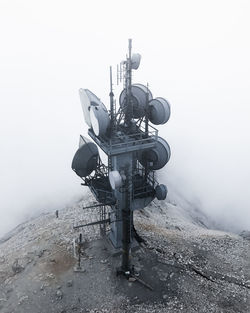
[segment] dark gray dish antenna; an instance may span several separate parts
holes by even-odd
[[[159,200],[165,200],[168,192],[168,190],[166,186],[162,184],[160,184],[155,188],[156,198]]]
[[[131,92],[132,96],[131,99],[133,107],[133,118],[140,118],[145,116],[145,113],[147,101],[147,92],[148,94],[148,100],[150,100],[154,97],[152,97],[152,93],[148,89],[147,87],[141,84],[133,84],[131,87]],[[126,89],[125,89],[121,92],[120,96],[119,101],[121,108],[125,108],[127,104],[126,93]]]
[[[144,166],[148,165],[151,170],[158,170],[162,168],[166,165],[170,158],[171,154],[170,147],[167,142],[163,138],[158,136],[156,140],[155,147],[148,150],[145,150],[140,153],[139,154],[138,158],[140,163]]]
[[[76,173],[77,175],[81,177],[85,177],[89,175],[95,170],[96,170],[98,163],[99,154],[98,150],[97,145],[92,142],[83,142],[81,139],[84,137],[80,137],[80,147],[79,148],[76,152],[73,159],[72,164],[72,168]]]
[[[170,106],[169,102],[166,99],[159,97],[158,98],[150,100],[149,103],[149,119],[153,124],[157,125],[164,124],[169,120],[170,116]]]

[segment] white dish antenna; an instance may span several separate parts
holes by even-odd
[[[90,111],[90,119],[93,130],[96,136],[101,136],[105,134],[110,123],[110,119],[108,113],[108,112],[104,104],[102,104],[98,106],[91,106]]]
[[[99,155],[102,163],[106,166],[108,166],[108,155],[101,149],[99,149]]]
[[[132,55],[131,59],[132,69],[136,69],[135,70],[139,68],[140,63],[141,59],[141,55],[138,53],[136,53]]]
[[[117,171],[110,171],[109,174],[109,181],[112,188],[114,190],[122,186],[122,178],[119,172]]]
[[[97,96],[89,90],[87,89],[80,89],[79,91],[80,99],[83,111],[84,117],[86,124],[90,127],[92,127],[90,116],[90,111],[92,106],[100,106],[105,108],[104,104],[103,104]]]

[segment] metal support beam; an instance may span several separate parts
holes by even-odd
[[[130,268],[130,259],[131,237],[131,207],[131,203],[132,183],[132,179],[131,174],[128,165],[125,170],[125,174],[126,178],[125,183],[125,206],[122,211],[122,221],[123,221],[122,225],[123,229],[122,248],[122,263],[121,270],[125,273],[130,273],[131,269]]]

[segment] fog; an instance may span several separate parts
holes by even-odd
[[[109,65],[115,66],[124,58],[127,51],[127,38],[133,38],[133,50],[142,54],[141,66],[134,74],[134,82],[148,83],[154,96],[161,96],[170,100],[172,112],[171,119],[166,125],[159,127],[160,133],[170,144],[172,152],[171,160],[159,176],[168,185],[170,196],[177,193],[199,206],[214,221],[231,230],[250,229],[250,202],[249,197],[250,175],[250,144],[249,140],[250,122],[250,46],[249,39],[250,19],[250,5],[248,1],[93,1],[28,1],[0,0],[0,168],[0,236],[27,218],[43,211],[53,210],[69,205],[81,197],[86,190],[80,186],[80,180],[71,169],[71,161],[78,145],[79,134],[86,134],[87,129],[85,125],[78,95],[78,88],[89,88],[108,105],[109,81]]]

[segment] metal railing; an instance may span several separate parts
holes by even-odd
[[[93,134],[92,130],[89,130],[89,134],[91,137],[100,147],[103,150],[109,155],[111,155],[117,152],[121,153],[129,151],[129,150],[134,151],[140,149],[140,146],[145,146],[145,148],[151,147],[158,138],[158,130],[151,126],[148,132],[148,136],[146,136],[141,125],[141,131],[131,134],[125,134],[124,132],[120,131],[110,139],[103,137],[97,137]]]

